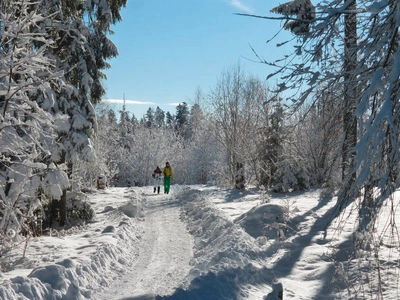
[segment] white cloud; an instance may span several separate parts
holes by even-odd
[[[127,105],[131,104],[136,105],[153,105],[156,103],[152,102],[147,102],[132,100],[114,99],[104,99],[101,101],[108,103],[123,104],[125,100],[125,104]]]
[[[238,0],[229,0],[229,3],[230,5],[235,7],[247,13],[253,13],[253,10],[249,7],[242,3],[242,1]]]
[[[167,103],[167,105],[171,106],[175,106],[175,107],[179,105],[180,103],[181,105],[181,102],[178,102],[174,103]]]

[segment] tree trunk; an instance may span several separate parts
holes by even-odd
[[[59,201],[59,215],[60,219],[59,221],[59,225],[62,226],[66,225],[67,219],[67,211],[66,206],[67,200],[66,202],[67,196],[67,190],[65,189],[63,190],[63,194],[61,197]]]
[[[59,225],[61,226],[65,226],[67,223],[67,192],[68,188],[64,188],[66,189],[63,189],[63,193],[59,201],[59,218],[60,216]],[[72,175],[73,169],[73,163],[69,162],[67,162],[67,171],[68,177],[70,180]]]
[[[353,173],[354,159],[355,156],[352,150],[355,146],[357,142],[357,120],[355,115],[355,111],[357,102],[357,88],[354,71],[356,69],[357,61],[357,17],[355,12],[356,8],[356,2],[355,0],[348,6],[347,10],[355,13],[345,14],[345,30],[344,69],[344,112],[343,116],[344,132],[344,139],[342,149],[342,180],[349,189],[355,179],[355,174]]]

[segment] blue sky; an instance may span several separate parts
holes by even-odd
[[[112,28],[116,34],[109,36],[118,48],[119,56],[109,61],[112,67],[105,72],[108,79],[104,82],[107,92],[104,99],[114,103],[125,98],[127,109],[140,119],[150,106],[154,108],[158,107],[174,114],[177,103],[184,102],[190,103],[198,87],[206,94],[215,85],[222,72],[240,63],[245,72],[256,76],[263,80],[272,71],[266,65],[253,62],[256,58],[251,49],[250,45],[263,57],[269,60],[281,58],[284,50],[275,46],[283,37],[269,44],[265,42],[274,36],[280,29],[281,22],[235,15],[235,13],[245,13],[271,16],[270,9],[283,2],[273,0],[131,0],[122,11],[123,20]],[[120,110],[121,104],[112,106]]]

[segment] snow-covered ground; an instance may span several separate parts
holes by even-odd
[[[383,248],[379,254],[380,268],[372,268],[374,259],[370,261],[350,259],[352,246],[351,239],[355,223],[350,214],[351,207],[345,212],[347,223],[342,219],[334,221],[326,232],[324,228],[336,201],[335,197],[320,197],[321,189],[302,193],[262,195],[258,190],[249,188],[245,191],[223,189],[213,186],[183,186],[173,185],[170,195],[153,195],[151,187],[111,188],[90,194],[88,200],[96,212],[96,219],[90,224],[75,227],[66,231],[54,231],[49,235],[30,239],[28,247],[24,244],[16,244],[14,249],[5,257],[1,257],[0,290],[0,299],[253,299],[279,299],[271,295],[279,293],[279,287],[283,286],[283,299],[380,299],[374,285],[375,269],[384,277],[382,295],[391,300],[398,299],[398,249],[382,239]],[[360,272],[364,285],[357,285],[357,276]]]

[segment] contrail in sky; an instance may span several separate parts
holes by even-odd
[[[231,0],[229,1],[230,5],[231,5],[235,7],[248,13],[253,13],[252,9],[244,4],[239,0]]]
[[[125,104],[144,105],[154,105],[157,103],[151,102],[147,102],[132,100],[125,100]],[[109,103],[122,104],[124,103],[124,100],[122,99],[103,99],[102,101]]]

